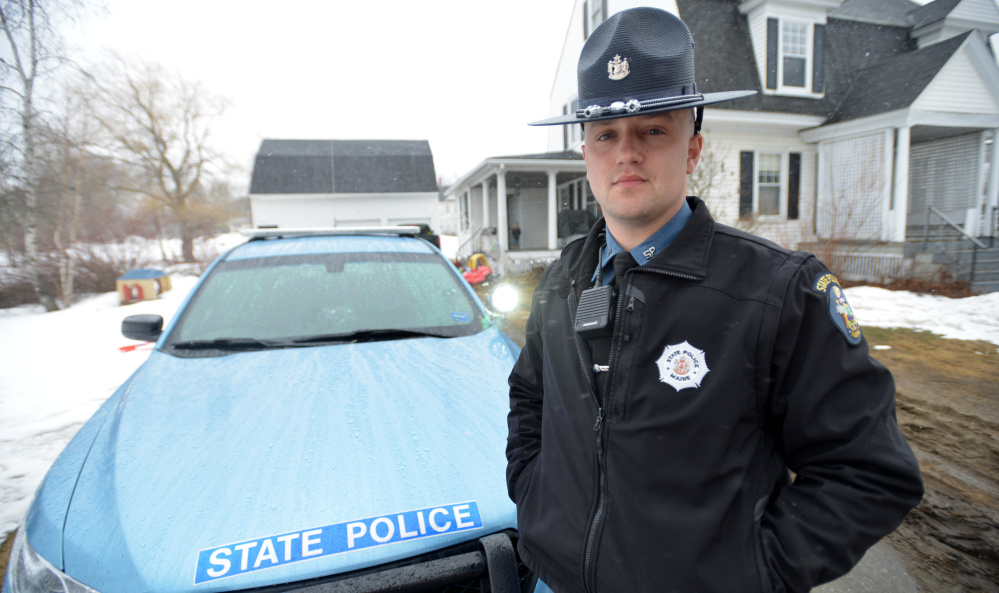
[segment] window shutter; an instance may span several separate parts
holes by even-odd
[[[742,151],[740,154],[740,185],[739,218],[747,218],[751,216],[753,209],[754,164],[754,153],[751,151]]]
[[[824,31],[825,25],[815,24],[814,31],[812,89],[813,92],[820,93],[824,91],[824,75],[825,71],[824,48]]]
[[[584,41],[588,38],[589,34],[588,25],[589,17],[588,2],[584,0],[582,8],[583,30],[583,37]]]
[[[777,90],[778,49],[779,21],[774,18],[767,18],[767,42],[766,89]]]
[[[791,220],[797,220],[799,216],[800,182],[801,154],[793,152],[789,154],[789,171],[788,194],[787,219]]]

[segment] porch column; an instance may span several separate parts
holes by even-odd
[[[488,178],[481,183],[482,191],[482,205],[483,211],[482,222],[482,226],[487,228],[491,226],[490,223],[489,200],[489,180]]]
[[[889,231],[888,241],[901,242],[905,241],[909,192],[910,138],[911,127],[907,125],[897,128],[897,135],[894,168],[894,179],[891,208],[893,214]]]
[[[548,250],[557,250],[557,171],[548,171],[548,226],[547,230],[548,240]]]
[[[993,130],[993,136],[990,171],[988,183],[988,190],[986,204],[986,220],[987,232],[986,236],[996,236],[996,220],[993,214],[993,208],[999,206],[999,129]]]
[[[506,191],[505,164],[501,164],[497,173],[498,203],[497,239],[499,252],[498,261],[500,274],[505,274],[505,254],[508,248],[507,196]]]

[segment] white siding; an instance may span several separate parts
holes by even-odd
[[[880,241],[887,222],[884,218],[884,213],[891,194],[891,173],[893,164],[889,160],[888,151],[892,138],[893,130],[887,129],[843,139],[825,141],[820,144],[821,174],[817,207],[817,233],[821,239]]]
[[[767,15],[761,11],[757,11],[750,15],[749,24],[753,49],[760,80],[765,88],[766,81],[767,49]]]
[[[993,0],[962,0],[947,17],[964,20],[981,21],[985,23],[999,24],[999,10]]]
[[[985,84],[966,49],[961,49],[950,59],[913,104],[911,109],[929,111],[968,113],[985,113],[992,114],[999,113],[996,100]]]
[[[715,173],[710,194],[702,197],[708,205],[713,217],[720,222],[746,230],[788,247],[794,248],[803,241],[811,240],[816,196],[816,145],[803,143],[796,134],[783,135],[772,133],[763,133],[755,129],[732,130],[705,127],[704,151],[699,168],[712,167]],[[786,211],[780,216],[759,217],[750,222],[739,220],[740,172],[740,155],[741,151],[779,152],[784,155],[782,163],[782,204],[786,204],[788,185],[787,153],[796,152],[802,155],[800,176],[799,215],[798,220],[786,220]]]
[[[276,225],[280,228],[325,228],[334,226],[385,225],[393,224],[397,221],[410,222],[428,222],[435,230],[439,225],[436,193],[417,193],[400,195],[356,194],[344,197],[319,194],[298,195],[290,194],[271,194],[251,195],[251,212],[253,223],[256,227]]]

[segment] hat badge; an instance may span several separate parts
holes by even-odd
[[[628,76],[630,72],[630,68],[627,58],[622,59],[619,55],[615,55],[613,59],[608,62],[608,67],[609,79],[614,80],[621,80]]]

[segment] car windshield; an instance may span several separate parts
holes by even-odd
[[[207,349],[257,349],[271,347],[292,347],[337,342],[429,336],[450,337],[469,335],[482,330],[489,323],[455,274],[439,256],[426,254],[377,253],[298,255],[221,261],[210,273],[170,335],[166,346],[173,351]]]

